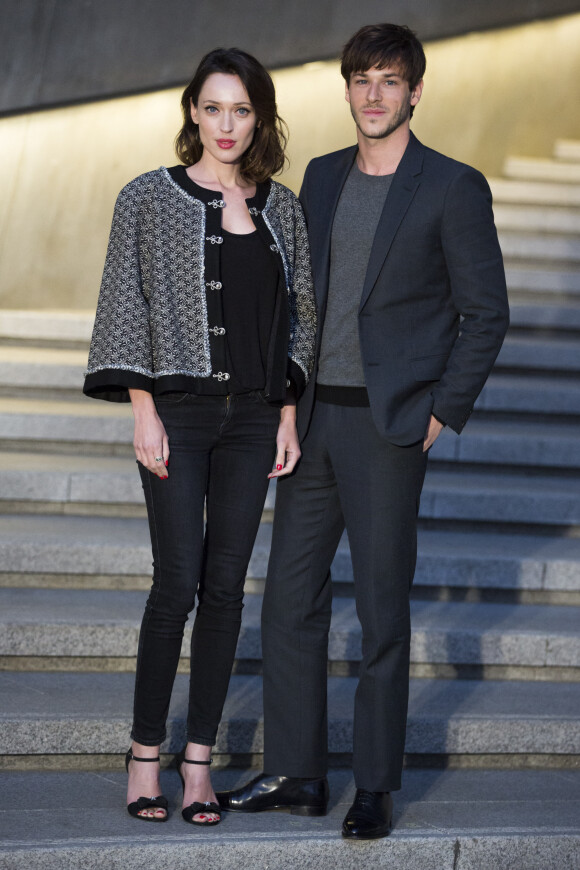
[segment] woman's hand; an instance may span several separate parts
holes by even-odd
[[[277,435],[276,470],[267,475],[270,479],[288,475],[293,471],[301,455],[300,447],[296,427],[296,408],[295,401],[289,396],[286,403],[281,410],[281,417]]]
[[[135,420],[134,437],[133,443],[137,460],[150,471],[162,479],[168,479],[167,465],[170,455],[168,438],[162,422],[157,413],[152,395],[146,391],[134,389],[129,390]]]

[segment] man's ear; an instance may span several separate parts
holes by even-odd
[[[411,97],[410,102],[412,106],[416,106],[419,102],[422,94],[424,83],[422,78],[417,85],[411,93]]]

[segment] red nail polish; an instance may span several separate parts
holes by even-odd
[[[277,464],[276,469],[278,471],[282,470],[283,467],[282,464]]]

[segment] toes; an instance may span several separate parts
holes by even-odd
[[[141,817],[148,818],[148,819],[155,818],[165,818],[166,814],[166,811],[160,808],[149,808],[138,811],[138,815]]]
[[[215,813],[197,813],[193,818],[194,821],[206,824],[210,822],[220,821],[220,816]]]

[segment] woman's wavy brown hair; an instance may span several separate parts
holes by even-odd
[[[264,67],[251,55],[237,48],[225,49],[218,48],[204,55],[191,81],[184,91],[181,100],[183,125],[176,138],[175,148],[178,159],[185,165],[195,164],[202,156],[203,150],[198,127],[191,118],[191,104],[197,107],[200,91],[205,81],[212,73],[224,73],[238,76],[245,88],[256,115],[257,124],[252,143],[241,159],[240,171],[244,179],[250,183],[263,182],[282,170],[286,159],[285,152],[288,137],[286,124],[278,115],[273,81]]]

